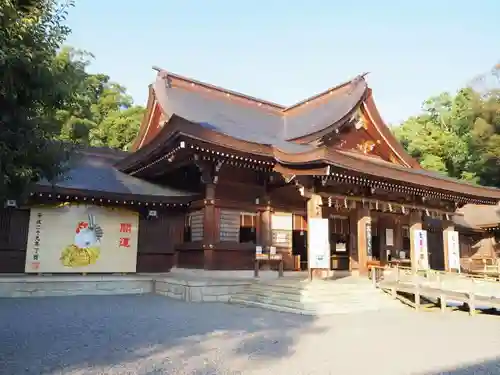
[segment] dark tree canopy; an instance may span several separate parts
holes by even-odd
[[[65,9],[58,6],[55,1],[22,1],[0,0],[1,17],[0,38],[0,130],[0,173],[3,177],[0,182],[0,199],[14,197],[24,190],[28,184],[43,177],[51,179],[57,176],[61,171],[61,163],[64,159],[64,150],[60,144],[52,141],[60,131],[54,121],[55,112],[66,105],[71,96],[68,72],[54,64],[54,56],[68,34],[70,29],[63,25]]]
[[[109,75],[101,74],[90,74],[85,71],[92,58],[91,54],[62,46],[71,29],[64,25],[66,13],[72,5],[70,1],[62,5],[55,0],[0,0],[0,78],[0,176],[0,203],[11,198],[18,198],[30,184],[43,178],[53,180],[60,175],[74,143],[115,147],[125,149],[130,145],[138,130],[144,108],[134,105],[124,87],[110,81]]]

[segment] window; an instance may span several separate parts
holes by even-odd
[[[407,225],[403,226],[402,227],[402,234],[403,238],[408,238],[409,240],[410,236],[409,226],[405,226]]]
[[[184,229],[183,242],[191,242],[191,215],[189,214],[188,213],[185,217]]]
[[[203,233],[204,229],[203,224],[203,210],[192,212],[186,215],[185,219],[184,232],[184,242],[190,242],[199,241],[203,240]]]
[[[292,248],[293,221],[293,216],[291,213],[281,212],[282,213],[277,212],[272,215],[271,223],[272,233],[272,246],[284,248]]]
[[[253,213],[240,213],[239,243],[256,243],[257,241],[256,229],[257,215]]]
[[[411,244],[410,243],[410,231],[409,226],[406,226],[406,225],[402,227],[402,235],[403,249],[401,250],[409,251],[410,249]]]
[[[256,228],[257,217],[255,213],[239,212],[240,211],[221,209],[220,214],[220,230],[219,234],[221,242],[257,243]]]
[[[11,231],[11,218],[13,214],[13,210],[11,209],[2,209],[4,210],[0,210],[0,246],[6,246],[9,244],[9,240]]]

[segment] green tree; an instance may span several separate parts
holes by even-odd
[[[95,146],[106,146],[119,149],[128,150],[136,137],[140,126],[141,121],[144,115],[144,108],[140,106],[132,106],[126,109],[112,112],[107,115],[97,128],[95,128],[91,134],[91,144]]]
[[[472,87],[468,87],[458,91],[455,95],[444,93],[426,100],[423,105],[423,112],[418,116],[411,117],[398,127],[393,127],[394,133],[409,153],[418,160],[423,167],[449,176],[471,182],[500,187],[500,90],[490,87],[486,90],[479,90]]]
[[[55,0],[29,1],[0,0],[0,78],[0,176],[0,200],[17,197],[31,183],[44,178],[52,180],[62,172],[67,150],[62,144],[52,140],[60,133],[56,119],[57,111],[66,106],[71,95],[71,83],[75,79],[65,67],[55,63],[54,57],[70,30],[64,23],[66,12],[69,5],[60,6]]]
[[[65,108],[58,111],[57,116],[61,129],[60,139],[67,141],[95,146],[106,146],[121,149],[127,149],[135,137],[144,113],[144,107],[133,105],[133,100],[127,93],[125,87],[111,81],[109,76],[102,74],[90,74],[85,71],[93,58],[91,54],[68,47],[64,47],[56,58],[56,62],[72,71],[72,76],[77,78],[72,84],[72,95]]]

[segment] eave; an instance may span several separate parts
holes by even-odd
[[[145,195],[131,194],[122,194],[93,190],[88,190],[64,188],[36,185],[30,195],[30,199],[62,201],[63,202],[71,201],[76,203],[91,204],[137,206],[142,205],[156,207],[185,207],[189,206],[190,202],[197,199],[196,195],[176,196]]]
[[[387,162],[372,160],[368,157],[356,156],[350,153],[325,147],[317,148],[306,152],[290,154],[270,145],[259,144],[236,139],[230,136],[205,128],[198,124],[187,121],[173,114],[168,123],[153,140],[118,163],[116,167],[122,171],[131,173],[140,168],[182,148],[189,148],[194,152],[208,154],[214,157],[239,160],[266,169],[270,170],[277,164],[284,166],[289,170],[294,169],[303,174],[308,173],[312,175],[318,174],[318,164],[328,165],[343,170],[363,175],[380,185],[386,185],[396,184],[411,193],[415,193],[432,196],[439,192],[440,197],[456,201],[464,201],[486,204],[496,204],[500,199],[500,190],[463,183],[449,179],[427,174],[421,169],[406,168]],[[329,173],[337,173],[332,168]],[[326,174],[327,169],[320,169]],[[385,184],[382,180],[390,181]]]
[[[153,140],[115,165],[117,169],[133,175],[139,169],[144,169],[147,165],[157,163],[160,159],[164,160],[174,156],[178,152],[182,150],[189,150],[194,153],[199,153],[250,164],[256,167],[268,170],[272,169],[274,163],[270,146],[243,141],[205,128],[198,124],[190,122],[177,116],[173,115]]]
[[[312,163],[324,163],[340,170],[357,173],[361,176],[367,176],[367,183],[383,186],[390,188],[393,184],[409,193],[436,196],[454,201],[464,201],[492,205],[500,201],[500,189],[477,186],[423,173],[421,169],[404,168],[391,163],[372,160],[368,158],[356,157],[346,152],[322,147],[306,153],[298,154],[287,154],[274,149],[274,154],[279,163],[285,166],[290,170],[295,169],[303,169],[304,165]],[[343,176],[347,178],[346,182],[354,183],[359,178],[361,183],[363,178],[353,177],[348,173],[344,174],[333,168],[323,175],[336,177]]]

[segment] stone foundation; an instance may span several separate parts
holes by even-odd
[[[231,296],[242,291],[245,286],[249,285],[252,281],[238,280],[185,280],[172,277],[164,277],[166,278],[156,279],[155,284],[155,293],[184,301],[195,302],[228,302]]]
[[[254,279],[254,270],[241,270],[227,271],[207,270],[199,269],[177,268],[172,268],[168,275],[176,277],[187,278],[214,279],[249,280]],[[278,279],[278,272],[273,270],[259,270],[259,279],[271,280]],[[295,275],[303,277],[307,275],[307,273],[302,272],[286,272],[285,275],[290,276]]]
[[[151,276],[134,275],[130,276],[116,276],[112,275],[98,276],[94,276],[90,275],[86,276],[73,275],[69,276],[42,276],[21,275],[15,276],[0,277],[0,297],[36,297],[59,296],[84,295],[103,295],[126,294],[140,294],[151,293],[153,290],[153,280]]]
[[[37,297],[58,296],[91,295],[142,294],[153,293],[189,302],[228,302],[231,296],[242,292],[246,286],[255,281],[253,271],[215,271],[184,269],[174,268],[170,273],[148,274],[118,275],[28,275],[24,274],[5,276],[0,276],[0,298],[13,297]],[[260,271],[258,280],[273,280],[278,279],[278,271]],[[307,273],[293,272],[285,274],[287,279],[303,279],[307,277]]]
[[[187,273],[172,275],[168,274],[130,275],[50,275],[38,276],[25,274],[0,277],[0,298],[62,296],[85,295],[109,295],[154,293],[185,301],[200,302],[212,302],[216,301],[227,302],[232,294],[240,292],[244,287],[250,283],[251,279],[240,278],[235,280],[227,278],[216,279],[206,274],[202,275]]]

